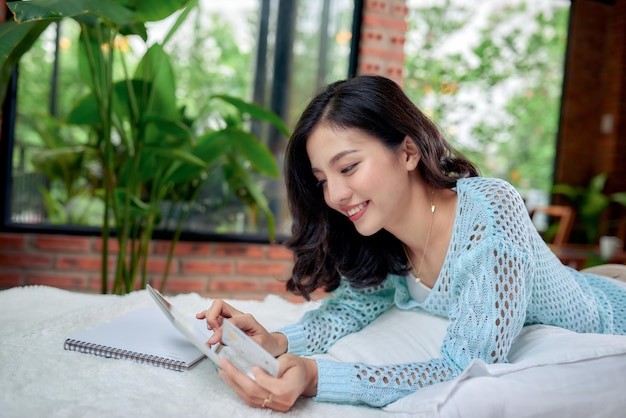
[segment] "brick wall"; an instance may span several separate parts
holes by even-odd
[[[278,294],[295,301],[303,301],[303,298],[288,294],[284,287],[292,266],[292,253],[282,246],[240,243],[180,242],[176,247],[165,293],[197,292],[208,297],[259,299],[270,293]],[[98,293],[101,287],[101,241],[99,237],[80,237],[63,235],[0,233],[0,288],[29,285],[46,285],[67,289]],[[159,287],[162,272],[165,268],[169,242],[155,241],[151,244],[148,270],[150,282]],[[117,249],[113,241],[110,246],[110,270],[114,266]],[[314,298],[320,298],[325,295],[319,291]]]
[[[364,5],[360,43],[358,73],[363,74],[373,74],[382,75],[392,79],[402,86],[403,83],[403,71],[405,56],[404,52],[405,36],[408,26],[406,21],[407,9],[405,0],[365,0]]]

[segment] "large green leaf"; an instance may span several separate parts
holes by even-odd
[[[242,113],[250,115],[253,118],[262,121],[269,122],[282,132],[285,136],[289,137],[290,135],[289,131],[281,118],[275,113],[257,104],[248,102],[238,98],[226,95],[214,95],[212,98],[220,99],[232,105]]]
[[[33,154],[32,163],[42,171],[53,171],[53,173],[47,173],[48,177],[52,174],[57,177],[61,178],[63,174],[63,168],[72,168],[80,171],[82,168],[82,155],[88,150],[85,146],[80,145],[76,146],[71,146],[53,149],[43,149],[40,151]]]
[[[222,131],[212,131],[199,137],[196,144],[191,151],[194,156],[205,163],[206,167],[201,167],[194,164],[180,164],[169,174],[169,180],[176,183],[184,182],[199,175],[209,167],[229,152],[232,152],[232,148],[226,136],[222,135]]]
[[[143,80],[150,83],[151,89],[141,101],[142,105],[147,107],[150,113],[157,113],[165,117],[174,118],[178,118],[178,110],[176,104],[176,85],[174,72],[170,57],[163,49],[162,45],[156,44],[149,48],[142,58],[136,69],[134,77],[137,80]]]
[[[84,15],[94,15],[106,21],[110,24],[120,26],[131,23],[133,18],[134,14],[131,10],[123,6],[118,2],[111,0],[32,0],[30,1],[24,1],[8,2],[7,5],[10,10],[14,12],[16,21],[20,23],[33,21],[50,20],[57,20],[61,18],[72,18]]]
[[[123,207],[125,204],[127,196],[129,197],[130,206],[129,207],[129,217],[144,217],[152,215],[159,215],[160,213],[158,209],[144,202],[137,196],[133,194],[129,194],[128,190],[124,188],[119,188],[115,190],[115,194],[119,207]]]
[[[172,103],[174,96],[167,96],[163,89],[155,91],[153,83],[139,79],[132,80],[122,80],[114,83],[113,110],[118,120],[127,122],[137,127],[147,121],[152,121],[156,116],[165,120],[177,120],[178,116],[174,103]],[[142,141],[146,138],[140,138],[136,137],[134,141]],[[153,119],[146,119],[147,115]]]
[[[198,158],[191,153],[181,149],[165,149],[161,147],[146,147],[145,150],[151,152],[157,155],[171,159],[179,160],[187,164],[194,165],[201,168],[206,168],[207,166],[206,162]]]
[[[128,1],[128,6],[135,10],[137,20],[143,22],[158,21],[164,19],[188,4],[197,2],[197,0],[134,0],[132,1]]]
[[[147,130],[145,142],[147,146],[153,146],[166,147],[175,146],[177,147],[191,144],[193,139],[193,134],[190,128],[183,123],[177,120],[173,120],[162,117],[159,115],[149,114],[144,116],[143,123]]]
[[[99,126],[101,123],[101,119],[99,113],[99,105],[93,93],[89,93],[77,101],[72,109],[66,118],[65,122],[69,124],[80,125]]]
[[[238,129],[227,128],[221,131],[232,143],[235,149],[242,157],[250,162],[254,168],[260,172],[271,176],[275,178],[279,176],[279,170],[275,159],[268,147],[257,139],[252,133]]]
[[[228,182],[231,190],[235,191],[238,198],[248,206],[253,208],[256,207],[262,210],[266,218],[269,234],[270,241],[275,240],[275,219],[265,196],[256,184],[250,175],[250,171],[241,164],[237,157],[228,158],[228,164],[223,165],[223,171]]]
[[[5,97],[11,75],[20,58],[31,48],[33,44],[51,21],[42,21],[19,24],[13,21],[9,21],[0,25],[0,102],[3,102]]]
[[[82,81],[86,84],[93,90],[95,82],[101,85],[103,81],[109,81],[102,78],[107,74],[103,72],[106,60],[101,49],[100,43],[96,39],[97,35],[87,27],[83,26],[81,31],[86,31],[78,35],[78,63],[79,75]]]

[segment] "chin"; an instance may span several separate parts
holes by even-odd
[[[360,235],[368,237],[373,235],[377,233],[377,232],[381,230],[381,228],[375,228],[359,227],[355,226],[355,228]]]

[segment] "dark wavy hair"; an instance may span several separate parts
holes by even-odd
[[[295,254],[295,262],[291,277],[287,283],[287,289],[308,299],[310,293],[320,288],[330,292],[338,287],[342,274],[354,287],[363,288],[380,284],[389,273],[402,274],[407,272],[407,260],[400,241],[387,231],[382,230],[370,236],[361,236],[349,219],[326,205],[321,188],[317,187],[306,148],[307,140],[315,128],[322,125],[344,129],[357,129],[379,140],[391,150],[397,150],[407,135],[414,141],[421,155],[418,169],[426,182],[434,188],[453,188],[460,177],[479,176],[479,170],[447,142],[433,122],[415,106],[394,81],[380,76],[364,75],[332,83],[310,102],[302,114],[287,145],[285,159],[285,173],[288,202],[292,217],[292,235],[284,244]]]

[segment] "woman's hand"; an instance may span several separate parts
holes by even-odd
[[[258,323],[252,315],[244,313],[238,310],[222,300],[218,299],[208,309],[196,314],[196,319],[206,319],[208,329],[213,330],[214,333],[206,344],[213,345],[222,341],[222,325],[224,317],[229,319],[232,323],[243,331],[260,345],[267,351],[275,357],[279,356],[287,351],[287,339],[283,334],[277,333],[270,333],[262,326]]]
[[[261,408],[268,408],[278,411],[285,412],[289,410],[300,396],[313,397],[317,392],[317,363],[313,360],[296,356],[291,354],[286,354],[279,357],[280,367],[278,377],[273,377],[258,367],[252,368],[256,380],[252,380],[245,374],[241,372],[228,360],[222,359],[219,364],[221,368],[219,375],[237,394],[243,401],[252,407]]]

